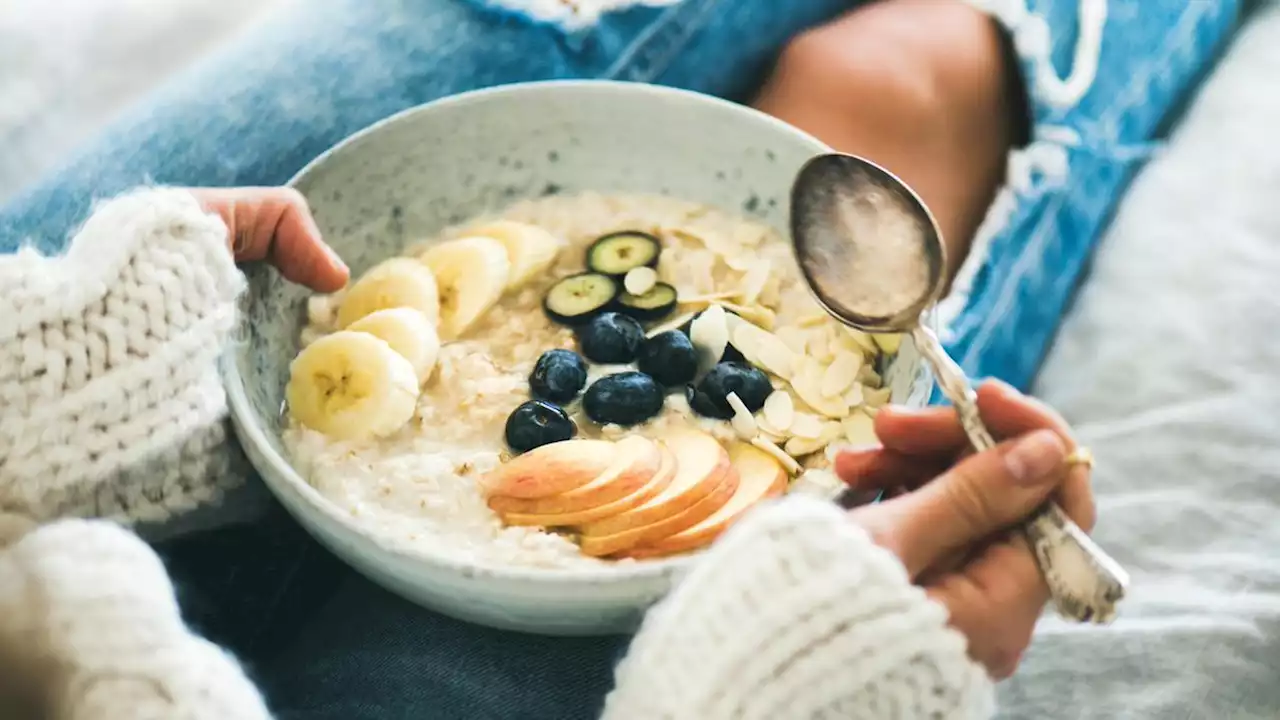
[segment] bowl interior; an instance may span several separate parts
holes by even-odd
[[[292,184],[307,196],[324,236],[357,275],[412,243],[475,215],[490,213],[523,198],[582,191],[660,193],[740,212],[781,229],[788,228],[787,200],[792,180],[804,161],[827,149],[815,139],[754,111],[696,94],[651,86],[599,81],[573,81],[511,86],[465,94],[401,113],[350,138],[306,167]],[[305,316],[307,291],[289,284],[263,267],[248,268],[249,291],[244,295],[238,341],[226,361],[226,378],[236,420],[262,473],[292,485],[312,503],[326,503],[290,467],[280,439],[283,390]],[[906,343],[887,375],[896,402],[924,404],[932,385],[910,343]]]

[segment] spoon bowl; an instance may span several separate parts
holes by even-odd
[[[945,285],[946,254],[938,224],[921,198],[897,176],[871,161],[849,155],[833,153],[816,156],[802,166],[792,187],[791,236],[800,270],[817,302],[843,323],[867,332],[909,332],[919,324],[919,318],[938,300]]]

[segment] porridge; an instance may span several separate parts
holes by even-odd
[[[297,468],[318,491],[368,529],[485,566],[574,567],[673,555],[703,548],[755,503],[784,492],[834,493],[841,487],[828,468],[833,447],[873,441],[872,416],[889,398],[877,371],[883,356],[896,352],[897,336],[871,336],[842,327],[822,313],[799,278],[788,243],[772,228],[704,206],[663,197],[585,194],[524,201],[495,216],[468,223],[377,265],[336,295],[311,297],[301,351],[290,368],[285,443]]]

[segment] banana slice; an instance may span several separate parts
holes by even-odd
[[[381,310],[370,314],[351,324],[347,329],[351,331],[368,333],[384,341],[396,352],[411,363],[421,384],[429,379],[436,365],[440,348],[440,341],[434,326],[419,312],[406,306]]]
[[[512,266],[502,242],[489,237],[473,236],[450,241],[431,247],[420,258],[434,275],[439,287],[440,316],[439,327],[441,339],[447,341],[458,338],[486,313],[502,296],[507,286]]]
[[[371,268],[345,293],[337,313],[337,327],[342,330],[361,318],[379,310],[395,307],[408,307],[418,311],[431,323],[437,322],[439,315],[439,293],[437,279],[428,268],[414,258],[396,257],[385,261]]]
[[[520,287],[549,268],[564,245],[561,240],[541,228],[524,223],[509,221],[497,221],[474,229],[468,234],[492,238],[498,241],[505,247],[511,267],[506,287],[508,290]]]
[[[299,423],[340,441],[391,435],[414,417],[419,391],[418,378],[411,363],[393,350],[384,340],[363,332],[339,331],[316,340],[301,351],[290,365],[291,377],[285,389],[289,412]]]

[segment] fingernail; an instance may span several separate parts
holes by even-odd
[[[1015,482],[1022,485],[1036,485],[1053,478],[1062,467],[1066,454],[1066,446],[1057,434],[1049,430],[1038,430],[1014,442],[1004,455],[1003,460],[1010,475]]]

